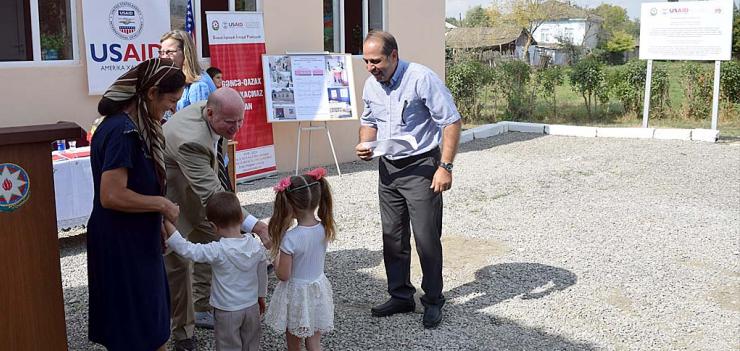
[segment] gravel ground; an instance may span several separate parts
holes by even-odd
[[[462,145],[457,158],[453,189],[445,194],[444,234],[445,318],[436,330],[423,330],[420,312],[385,318],[371,318],[368,308],[386,299],[377,198],[377,162],[353,162],[342,165],[343,178],[330,168],[339,238],[330,247],[325,268],[334,288],[336,330],[322,339],[325,350],[636,350],[673,349],[740,350],[740,142],[711,144],[700,142],[561,137],[511,133]],[[82,230],[60,233],[61,263],[70,350],[98,349],[86,340],[87,296],[85,236]],[[270,216],[274,195],[271,188],[278,178],[274,177],[239,186],[239,197],[251,212],[262,218]],[[262,342],[264,350],[284,349],[283,337],[266,329]],[[213,349],[213,331],[196,331],[201,350]],[[420,286],[418,259],[412,265],[414,284]]]

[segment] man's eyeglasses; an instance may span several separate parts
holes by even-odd
[[[177,49],[175,50],[160,50],[159,52],[159,56],[167,56],[172,55],[181,50]]]

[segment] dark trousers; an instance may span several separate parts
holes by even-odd
[[[423,154],[398,160],[389,160],[381,157],[379,163],[379,198],[383,235],[383,253],[388,285],[388,291],[392,298],[409,301],[413,299],[415,289],[410,280],[411,249],[410,244],[411,225],[413,230],[416,247],[420,260],[422,272],[422,288],[425,294],[422,298],[423,305],[435,305],[444,303],[443,297],[441,232],[443,209],[442,194],[433,192],[430,188],[433,176],[438,167],[440,155],[439,148]]]

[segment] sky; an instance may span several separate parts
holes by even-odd
[[[657,1],[634,0],[573,0],[574,3],[580,6],[588,8],[593,8],[603,3],[620,6],[626,9],[630,18],[637,18],[640,14],[640,4],[644,2],[655,2]],[[489,0],[446,0],[446,17],[452,17],[459,18],[461,13],[463,18],[468,9],[475,6],[480,5],[484,7],[488,7],[495,1]],[[733,0],[736,4],[740,4],[740,0]]]

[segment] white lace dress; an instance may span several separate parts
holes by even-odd
[[[286,233],[280,246],[281,251],[293,256],[293,260],[291,276],[288,281],[281,281],[277,284],[270,300],[265,318],[265,323],[276,331],[281,333],[287,331],[296,336],[304,338],[312,336],[316,332],[323,334],[333,330],[334,308],[331,285],[324,273],[324,264],[327,244],[324,229],[321,223],[311,227],[297,226]]]

